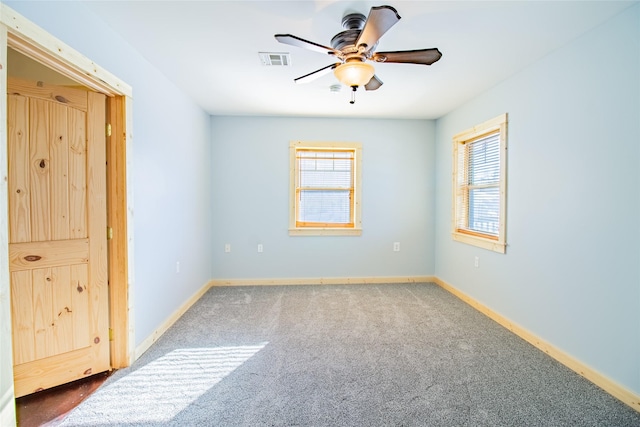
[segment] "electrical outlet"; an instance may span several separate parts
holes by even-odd
[[[257,247],[257,251],[258,253],[262,253],[263,251],[263,246],[262,244],[258,244]]]
[[[226,243],[224,249],[226,253],[232,252],[231,251],[231,245],[228,243]]]
[[[399,252],[400,250],[400,242],[394,242],[393,245],[393,251],[395,252]]]
[[[180,273],[180,263],[178,260],[176,263],[176,273]]]
[[[479,266],[479,257],[477,256],[475,256],[474,263],[474,267],[478,268]]]

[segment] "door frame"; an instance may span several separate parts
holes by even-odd
[[[135,360],[132,297],[133,285],[133,215],[132,166],[131,161],[133,152],[132,125],[132,88],[124,82],[13,10],[0,2],[0,93],[6,94],[0,97],[0,123],[7,123],[7,48],[11,47],[21,53],[97,92],[107,94],[107,108],[111,129],[111,137],[107,137],[107,222],[112,231],[112,238],[108,241],[109,263],[110,350],[112,368],[120,368],[128,366]],[[11,326],[8,221],[8,191],[7,136],[6,125],[0,125],[0,425],[11,425],[15,423]]]

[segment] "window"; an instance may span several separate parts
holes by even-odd
[[[505,233],[506,189],[507,113],[453,136],[454,149],[453,200],[453,239],[462,242],[498,252],[504,253],[506,245]]]
[[[362,148],[360,143],[317,143],[291,142],[290,147],[290,178],[291,192],[289,235],[361,235],[360,207],[361,161]]]

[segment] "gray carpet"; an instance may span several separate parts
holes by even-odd
[[[640,426],[639,414],[434,284],[393,284],[381,285],[238,287],[212,287],[179,321],[130,368],[119,371],[65,419],[64,426],[426,426]]]

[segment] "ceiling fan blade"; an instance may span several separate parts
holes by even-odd
[[[402,63],[409,63],[430,65],[439,60],[443,54],[436,48],[431,48],[429,49],[425,49],[405,51],[383,52],[376,52],[371,59],[377,62]]]
[[[339,56],[340,52],[334,49],[312,42],[290,34],[276,34],[275,37],[278,42],[290,45],[307,49],[320,53]]]
[[[390,6],[381,6],[377,7],[372,7],[362,30],[355,45],[359,47],[364,44],[365,51],[369,51],[373,47],[374,47],[382,35],[401,19],[396,10]]]
[[[383,83],[375,74],[365,86],[364,84],[365,90],[369,91],[376,90],[380,87],[381,87]]]
[[[294,82],[299,84],[302,83],[308,83],[316,79],[329,73],[341,63],[334,63],[336,64],[331,64],[327,66],[317,70],[310,73],[294,79]]]

